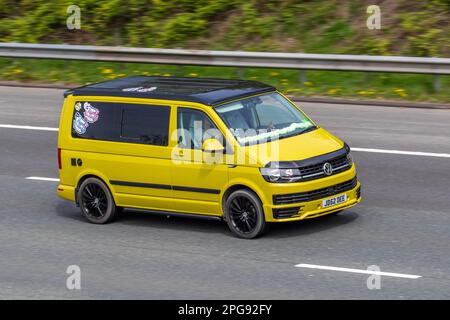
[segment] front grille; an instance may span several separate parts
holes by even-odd
[[[289,194],[275,195],[273,197],[273,203],[276,205],[299,203],[311,201],[316,200],[341,193],[342,192],[348,191],[356,187],[357,183],[356,175],[353,179],[345,182],[328,187],[306,192]]]
[[[330,163],[333,169],[332,174],[336,174],[344,171],[350,169],[351,165],[349,163],[346,155],[345,155],[326,161],[315,164],[303,167],[299,167],[301,177],[302,177],[301,181],[306,181],[316,179],[327,176],[324,172],[324,165],[327,161]]]
[[[297,206],[297,207],[284,208],[280,209],[272,209],[274,218],[278,219],[283,218],[288,218],[292,217],[297,216],[301,213],[303,207],[301,207]]]
[[[296,176],[290,180],[282,181],[285,182],[300,182],[313,180],[343,172],[352,168],[352,164],[348,157],[349,149],[346,145],[345,147],[336,151],[318,156],[302,160],[292,161],[270,162],[266,164],[266,168],[299,169],[299,176]],[[324,171],[324,166],[327,162],[330,164],[332,169],[331,174],[327,175]]]

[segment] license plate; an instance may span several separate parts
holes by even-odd
[[[331,207],[345,202],[347,201],[347,196],[348,195],[344,194],[335,197],[323,200],[322,205],[323,208]]]

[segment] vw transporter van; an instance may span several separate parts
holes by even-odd
[[[76,203],[84,217],[91,223],[102,224],[113,221],[124,208],[138,209],[166,215],[182,215],[222,219],[236,236],[248,239],[254,238],[262,234],[268,223],[287,222],[313,218],[336,213],[353,206],[361,201],[360,187],[348,145],[317,125],[292,102],[272,86],[253,81],[189,78],[135,76],[98,83],[66,91],[59,128],[58,152],[60,183],[56,191],[60,197]]]

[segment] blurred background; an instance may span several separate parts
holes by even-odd
[[[431,57],[450,57],[450,0],[411,1],[403,0],[378,1],[338,0],[317,0],[313,1],[297,0],[180,0],[174,1],[152,0],[74,0],[70,1],[32,0],[0,0],[0,42],[11,42],[121,46],[160,48],[307,53]],[[450,76],[441,76],[438,91],[431,75],[308,70],[299,75],[298,70],[215,67],[183,66],[127,63],[0,58],[0,81],[12,81],[61,84],[71,86],[138,74],[164,76],[243,78],[265,82],[276,86],[284,92],[297,96],[340,97],[441,102],[450,102]],[[381,20],[381,29],[369,29],[366,23],[369,16],[366,9],[371,5],[379,5]],[[67,26],[68,8],[75,4],[80,10],[80,28],[70,30]]]

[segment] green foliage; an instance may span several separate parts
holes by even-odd
[[[310,49],[310,51],[321,51],[325,48],[335,47],[335,46],[343,41],[348,38],[351,37],[354,32],[350,27],[346,21],[342,20],[338,20],[329,26],[322,32],[322,36],[318,39],[305,47]]]
[[[8,15],[12,14],[12,7],[8,0],[0,0],[0,17],[4,17]]]
[[[291,51],[296,52],[413,55],[422,56],[450,56],[450,2],[446,0],[430,0],[411,3],[407,0],[397,0],[395,6],[388,7],[381,3],[382,30],[368,30],[365,25],[367,3],[356,0],[178,0],[76,0],[0,0],[0,41],[110,45],[157,47],[181,47],[199,49]],[[70,30],[66,29],[67,6],[77,4],[81,9],[81,30]]]
[[[0,41],[85,44],[200,49],[362,54],[381,55],[450,56],[450,0],[433,0],[419,1],[399,0],[387,7],[381,0],[382,30],[367,30],[366,24],[368,1],[346,0],[140,0],[0,0]],[[17,59],[0,59],[0,79],[26,81],[63,82],[75,85],[138,74],[219,77],[231,78],[242,77],[272,84],[289,93],[297,95],[318,95],[354,97],[423,100],[449,102],[450,90],[432,91],[432,76],[422,75],[366,74],[354,72],[307,71],[307,82],[300,83],[298,70],[286,70],[246,69],[243,76],[234,68],[181,67],[158,65]],[[66,29],[67,7],[74,4],[81,8],[81,30],[70,30]],[[442,88],[450,87],[450,77],[442,76]]]
[[[168,20],[163,26],[162,30],[160,33],[160,38],[161,44],[165,45],[170,46],[171,43],[177,43],[181,41],[189,39],[191,37],[202,35],[205,31],[206,24],[206,20],[198,18],[196,18],[194,14],[190,13],[180,13],[173,18]]]
[[[374,37],[370,35],[367,35],[357,43],[353,49],[352,53],[360,54],[379,55],[390,55],[391,53],[389,49],[391,43],[389,39],[380,38],[378,37]]]
[[[439,56],[442,50],[448,49],[449,43],[449,34],[450,30],[448,22],[448,16],[435,12],[437,7],[434,7],[430,10],[434,13],[422,11],[418,12],[411,12],[401,15],[401,26],[407,35],[408,43],[408,49],[410,54],[420,56]],[[446,18],[447,28],[442,28],[440,24],[444,22]],[[433,1],[437,3],[438,1]]]

